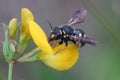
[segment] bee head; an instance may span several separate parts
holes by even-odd
[[[50,34],[49,41],[54,40],[60,39],[60,38],[62,34],[61,29],[59,27],[55,27],[55,29],[54,27]]]

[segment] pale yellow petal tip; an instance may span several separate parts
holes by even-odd
[[[52,50],[56,52],[57,50],[61,50],[60,51],[56,54],[43,55],[44,53],[43,54],[39,54],[39,57],[42,62],[48,66],[58,71],[64,71],[68,70],[74,66],[77,61],[79,56],[79,52],[78,47],[77,47],[73,44],[69,44],[67,47],[62,50],[61,49],[65,46],[65,44],[61,44],[63,45],[59,45],[57,46]]]
[[[21,11],[22,21],[27,20],[34,20],[34,17],[31,11],[27,8],[22,8]]]
[[[35,22],[31,20],[31,22],[30,20],[28,24],[29,26],[29,30],[34,42],[35,42],[36,45],[44,52],[50,54],[48,53],[52,53],[52,49],[47,40],[46,34],[45,33],[39,25]]]
[[[17,18],[14,18],[10,20],[8,28],[9,26],[9,28],[16,25],[17,25]]]
[[[9,21],[11,22],[17,22],[17,18],[14,18]]]

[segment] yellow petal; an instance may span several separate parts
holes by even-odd
[[[64,71],[69,69],[75,64],[78,59],[79,53],[78,47],[77,47],[72,43],[71,43],[65,48],[64,49],[65,45],[66,44],[59,45],[53,48],[54,54],[44,55],[44,52],[42,55],[42,53],[38,55],[40,59],[40,60],[44,61],[42,62],[56,70],[60,71]],[[59,51],[57,54],[54,52]]]
[[[34,17],[32,13],[29,9],[25,8],[22,8],[21,11],[21,22],[20,33],[20,37],[19,41],[22,41],[26,36],[27,35],[28,40],[30,37],[29,31],[29,27],[28,24],[29,20],[34,20]]]
[[[49,44],[47,40],[46,34],[45,33],[42,29],[38,24],[31,20],[30,22],[29,20],[29,30],[33,40],[38,47],[44,52],[48,54],[51,53],[52,53],[52,49]]]
[[[22,8],[21,11],[21,19],[24,24],[24,21],[29,20],[34,20],[34,17],[32,13],[29,9],[26,8]]]

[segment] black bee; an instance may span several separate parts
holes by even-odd
[[[68,44],[68,41],[71,41],[70,38],[71,35],[73,34],[74,30],[72,27],[68,26],[64,25],[66,26],[62,26],[61,28],[57,27],[54,28],[51,33],[49,39],[49,41],[56,40],[60,40],[59,44],[63,44],[61,43],[65,42],[67,47]]]
[[[88,38],[83,30],[79,29],[75,29],[72,27],[70,26],[77,24],[78,23],[82,23],[84,21],[86,14],[86,10],[82,9],[81,9],[77,11],[73,14],[73,15],[71,19],[69,20],[67,24],[57,27],[52,28],[52,26],[50,22],[48,20],[48,22],[51,27],[51,33],[49,38],[49,42],[55,40],[60,40],[59,43],[60,44],[64,43],[63,42],[67,44],[64,46],[67,46],[69,41],[73,42],[74,43],[75,43],[78,47],[80,43],[81,45],[80,44],[81,48],[83,46],[87,43],[93,45],[97,44],[96,43],[93,39]]]

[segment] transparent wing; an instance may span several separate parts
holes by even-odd
[[[84,22],[87,12],[85,9],[81,8],[82,9],[77,10],[70,19],[66,25],[70,26],[80,23]]]

